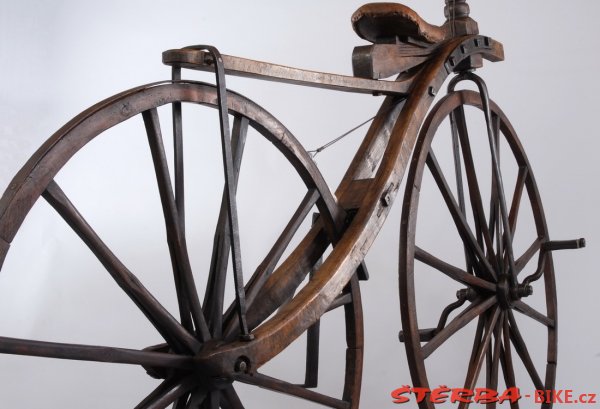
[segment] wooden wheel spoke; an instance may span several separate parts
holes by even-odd
[[[245,383],[263,388],[269,390],[282,393],[300,398],[333,408],[340,409],[350,409],[350,403],[342,400],[325,395],[321,393],[317,392],[259,373],[256,373],[252,375],[238,374],[234,375],[236,380]]]
[[[515,262],[515,267],[518,275],[522,271],[536,253],[540,250],[543,240],[542,238],[538,237],[528,248]]]
[[[163,409],[174,403],[181,397],[187,393],[194,387],[195,381],[193,375],[183,379],[184,380],[171,378],[165,380],[155,389],[141,402],[134,409]]]
[[[223,409],[244,409],[244,406],[241,401],[237,393],[232,385],[230,385],[224,389],[223,388],[222,395],[222,402],[221,402]]]
[[[200,343],[167,311],[141,283],[134,274],[129,271],[98,236],[56,183],[53,181],[48,184],[43,196],[90,249],[117,283],[147,317],[170,345],[178,351],[183,346],[193,353],[199,349]]]
[[[288,223],[268,253],[252,275],[245,287],[246,295],[246,299],[248,306],[252,306],[268,278],[271,274],[299,228],[320,196],[316,189],[309,189]],[[234,326],[233,318],[237,307],[237,301],[234,301],[228,308],[225,314],[224,323],[224,327],[227,328],[226,334],[229,335],[232,333]]]
[[[220,338],[222,333],[223,325],[223,304],[228,262],[231,248],[231,242],[229,232],[229,220],[227,210],[227,191],[223,191],[220,211],[213,241],[213,249],[210,266],[209,275],[204,302],[204,312],[211,332],[215,338]],[[245,117],[235,116],[232,135],[233,167],[235,186],[235,191],[237,191],[237,184],[239,177],[244,148],[246,140],[249,120]]]
[[[170,252],[181,322],[188,331],[193,331],[193,326],[187,293],[184,289],[185,287],[180,266],[174,252],[179,250],[174,248],[180,240],[173,241],[169,234],[169,222],[178,223],[179,229],[183,232],[185,228],[184,213],[185,209],[184,200],[183,180],[184,176],[183,169],[183,154],[181,120],[181,103],[177,107],[174,103],[172,108],[174,140],[175,170],[175,186],[176,196],[175,203],[171,206],[175,209],[177,221],[169,220],[174,218],[167,215],[171,210],[168,202],[169,198],[170,182],[164,149],[156,110],[150,113],[144,113],[143,116],[148,136],[160,194],[163,211],[167,226],[168,243]]]
[[[502,224],[500,212],[501,203],[500,202],[498,181],[495,172],[492,172],[492,177],[490,201],[490,212],[488,229],[492,238],[496,241],[496,258],[499,271],[503,271],[504,267],[507,263],[503,256],[505,248],[502,231]],[[496,147],[499,147],[500,143],[500,119],[497,115],[493,114],[492,118],[492,122]],[[497,148],[498,162],[500,153],[499,148]]]
[[[180,224],[180,220],[170,179],[168,166],[164,149],[157,110],[152,108],[142,114],[148,138],[156,175],[165,221],[168,244],[174,271],[182,322],[187,322],[186,316],[190,314],[201,340],[207,341],[210,337],[201,307],[190,264],[185,238]]]
[[[299,228],[308,215],[313,206],[319,198],[319,192],[315,189],[309,189],[288,223],[269,252],[257,268],[255,272],[249,281],[247,288],[248,303],[251,304],[255,299],[265,281],[271,274]]]
[[[502,342],[500,354],[501,358],[500,362],[502,367],[505,381],[507,388],[516,387],[516,381],[514,368],[512,360],[512,355],[510,343],[510,328],[507,314],[505,314],[503,321]],[[511,402],[511,409],[519,409],[518,401]]]
[[[209,392],[202,388],[198,388],[192,392],[186,406],[186,409],[199,409],[204,407],[204,404],[208,397]]]
[[[509,220],[510,230],[513,237],[516,230],[516,225],[518,217],[522,195],[525,185],[526,180],[529,172],[527,167],[520,167],[518,173],[516,182],[515,187],[512,198],[511,207],[509,213]]]
[[[553,328],[555,324],[555,321],[547,316],[538,311],[521,300],[518,300],[513,303],[515,309],[521,313],[539,322],[548,327]]]
[[[457,125],[454,111],[450,115],[452,139],[453,157],[454,162],[456,183],[459,208],[462,214],[466,216],[466,209],[464,193],[461,159],[460,146]],[[468,273],[473,275],[473,264],[472,257],[468,248],[465,244],[464,246],[465,258]]]
[[[469,227],[468,223],[460,210],[435,157],[434,153],[431,149],[427,156],[426,163],[431,172],[451,214],[462,240],[472,253],[477,256],[486,273],[494,279],[497,279],[495,272],[490,264]]]
[[[151,367],[185,369],[193,369],[193,361],[191,356],[185,356],[159,352],[141,351],[130,349],[102,346],[97,346],[51,342],[39,341],[4,337],[0,337],[0,353],[5,354],[31,356],[60,359],[137,365]]]
[[[461,106],[454,111],[461,146],[463,155],[470,200],[475,223],[475,227],[478,237],[482,237],[489,254],[489,259],[496,260],[496,255],[493,247],[493,243],[487,223],[483,207],[481,193],[476,173],[475,166],[470,145],[466,121],[464,112],[464,108]]]
[[[509,237],[513,239],[516,232],[517,223],[520,206],[523,192],[528,174],[528,168],[524,167],[519,167],[519,169],[512,198],[511,206],[509,211],[508,220],[510,235],[507,235],[505,231],[502,236],[502,240],[498,242],[506,247],[510,245],[512,249],[512,242],[509,244]],[[505,268],[509,268],[509,255],[507,251],[504,255],[504,262]],[[519,260],[515,260],[515,274],[517,277],[521,269],[517,264]]]
[[[507,208],[502,173],[500,166],[500,153],[498,143],[499,139],[497,123],[493,120],[491,104],[485,83],[478,77],[474,75],[471,78],[476,84],[480,92],[482,106],[482,110],[485,116],[491,158],[492,172],[496,181],[495,185],[496,189],[499,207],[499,213],[507,243],[512,244],[512,236],[508,218],[509,216]],[[506,254],[507,263],[510,273],[511,283],[516,284],[517,280],[517,276],[514,263],[515,263],[512,245],[506,245],[504,249]]]
[[[173,409],[185,409],[187,408],[187,404],[190,398],[190,394],[191,393],[187,392],[186,393],[179,397],[176,401],[173,406]]]
[[[519,356],[531,378],[536,389],[541,390],[545,389],[542,381],[531,358],[524,340],[519,330],[511,310],[508,315],[510,326],[510,338]]]
[[[500,314],[500,309],[496,306],[491,314],[491,318],[485,321],[485,332],[480,342],[475,342],[467,375],[464,388],[473,391],[483,364],[486,354],[491,342],[493,332],[494,332],[496,323]],[[467,403],[461,402],[458,408],[462,409],[466,407]]]
[[[495,237],[496,243],[496,250],[497,260],[499,264],[502,260],[503,248],[503,243],[501,239],[501,226],[499,214],[499,200],[497,192],[497,183],[496,179],[494,175],[492,175],[492,182],[490,200],[489,220],[488,225],[488,230],[490,233],[491,237]]]
[[[496,291],[496,285],[478,277],[470,274],[437,258],[419,247],[415,245],[415,259],[420,261],[441,272],[454,280],[471,287],[475,287],[492,291]]]
[[[482,342],[482,338],[486,324],[486,313],[480,315],[478,319],[477,325],[473,342],[473,346],[469,360],[469,370],[471,366],[476,360],[477,351],[479,351]]]
[[[426,344],[422,348],[422,353],[424,360],[429,356],[448,339],[474,319],[482,314],[496,303],[496,296],[495,295],[483,300],[480,299],[472,303],[439,332]]]
[[[201,406],[202,409],[219,409],[221,401],[221,392],[217,390],[209,391]],[[195,407],[194,406],[190,406],[191,409]]]
[[[496,323],[494,331],[494,345],[491,351],[490,367],[488,380],[489,380],[488,388],[491,389],[496,390],[498,385],[498,379],[500,363],[500,359],[502,340],[502,335],[505,315],[502,311]]]

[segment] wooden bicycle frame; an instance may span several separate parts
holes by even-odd
[[[412,47],[410,41],[359,47],[354,52],[355,69],[361,76],[348,76],[305,70],[220,54],[215,47],[195,46],[163,52],[163,62],[173,67],[172,81],[143,86],[108,99],[89,110],[94,114],[125,95],[148,92],[165,85],[163,99],[176,98],[166,94],[176,87],[183,95],[191,83],[181,79],[181,68],[217,73],[215,105],[219,108],[226,183],[223,202],[229,209],[228,227],[231,237],[238,235],[235,205],[235,171],[227,112],[225,74],[347,92],[387,96],[335,193],[337,200],[333,198],[316,166],[298,143],[282,153],[291,161],[304,162],[307,178],[316,185],[308,188],[322,214],[291,254],[264,282],[261,288],[245,290],[243,278],[236,265],[236,242],[231,238],[236,300],[223,327],[222,340],[212,343],[199,301],[189,308],[203,318],[193,324],[198,340],[174,319],[157,323],[166,328],[163,335],[169,344],[178,346],[174,357],[158,349],[151,352],[116,350],[107,351],[107,361],[130,363],[145,359],[150,369],[162,366],[194,371],[204,378],[249,381],[259,368],[272,359],[312,326],[334,305],[348,284],[366,274],[363,261],[386,219],[408,168],[419,131],[436,96],[447,78],[454,73],[462,73],[480,67],[484,59],[494,62],[504,59],[502,43],[478,34],[477,25],[469,16],[467,2],[446,0],[447,23],[440,27],[431,26],[409,12],[408,17],[432,42],[428,46]],[[86,119],[86,111],[58,132],[56,140],[49,140],[15,178],[15,189],[9,189],[0,202],[0,240],[0,268],[15,235],[33,202],[42,195],[76,231],[87,231],[87,238],[95,236],[52,178],[54,169],[36,169],[38,160],[54,148],[52,144]],[[159,150],[161,137],[155,108],[138,108],[142,114],[151,145],[161,196],[171,189],[167,165]],[[50,344],[37,341],[27,341],[20,345],[14,340],[2,337],[0,344],[1,352],[28,355],[52,356],[43,349]],[[147,310],[163,308],[159,303],[133,285],[129,289],[134,300]],[[347,367],[362,364],[362,344],[348,345]],[[313,400],[334,407],[346,408],[358,402],[358,395],[344,402],[313,395]],[[300,292],[293,294],[329,245],[334,247]],[[580,247],[584,241],[544,242],[545,250]],[[68,359],[99,360],[100,352],[82,347],[79,357],[54,356]],[[177,204],[173,200],[165,213],[166,224],[177,225]],[[122,281],[133,280],[124,267],[113,275]],[[110,127],[109,115],[104,113],[97,128]],[[35,168],[40,178],[30,182],[27,172]],[[266,125],[276,129],[280,122],[269,116]],[[62,152],[58,148],[58,163],[75,152]],[[96,244],[106,259],[113,257],[108,249]],[[274,389],[291,387],[262,379]],[[176,231],[169,244],[182,238],[182,231]],[[388,77],[390,73],[399,74],[396,80],[373,79]],[[192,278],[180,285],[195,289]],[[62,149],[75,151],[82,146],[71,147],[65,142]],[[177,356],[179,347],[188,354],[185,358]],[[500,289],[488,282],[490,294]],[[358,338],[362,343],[362,327],[352,329],[361,334]],[[297,397],[311,393],[305,390],[296,392]],[[412,341],[418,343],[418,327]],[[490,295],[491,303],[496,302],[496,295]],[[359,294],[352,293],[349,298],[360,298]],[[243,111],[243,101],[237,111]],[[180,260],[188,256],[177,254]],[[225,217],[218,223],[225,225]],[[360,386],[353,393],[359,394]]]
[[[336,192],[340,204],[345,210],[358,209],[352,221],[331,254],[319,269],[317,277],[270,320],[253,332],[254,340],[247,342],[240,341],[198,355],[198,362],[206,362],[206,370],[220,376],[231,375],[236,362],[242,357],[249,360],[250,367],[258,368],[279,353],[310,326],[323,314],[348,282],[364,258],[386,218],[408,164],[419,127],[436,94],[449,74],[473,57],[479,56],[491,61],[503,60],[503,46],[489,37],[473,35],[452,39],[439,46],[430,60],[408,78],[397,81],[372,80],[303,70],[223,55],[223,69],[229,74],[316,87],[361,93],[379,93],[388,95]],[[209,71],[214,71],[214,61],[202,47],[190,47],[186,49],[165,51],[162,62],[174,66]],[[278,269],[268,280],[271,298],[283,298],[289,296],[287,289],[290,283],[302,277],[302,262],[297,262]],[[274,305],[264,305],[260,312],[253,310],[248,319],[250,326],[263,320],[273,312]],[[307,243],[295,250],[293,260],[311,259],[311,247]],[[314,238],[324,226],[318,223],[306,237]]]

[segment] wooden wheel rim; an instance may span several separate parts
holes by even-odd
[[[15,177],[0,202],[0,268],[9,249],[9,245],[24,219],[37,200],[53,182],[53,178],[75,153],[100,134],[118,124],[163,105],[178,102],[187,102],[214,107],[217,103],[217,92],[215,86],[189,81],[169,81],[142,86],[111,97],[80,114],[54,134],[32,157]],[[334,198],[313,161],[300,144],[283,125],[262,108],[239,94],[228,92],[228,106],[230,114],[247,118],[251,126],[271,142],[285,156],[309,190],[317,192],[316,204],[323,218],[332,218],[337,209]],[[346,326],[346,339],[348,348],[345,371],[343,400],[332,398],[332,407],[352,407],[357,407],[362,373],[362,315],[359,286],[354,278],[347,286],[350,301],[344,303]],[[324,398],[307,390],[306,396],[300,396],[303,392],[296,389],[289,395],[318,401]],[[194,388],[194,381],[188,377],[179,380],[178,391]]]
[[[428,348],[426,344],[421,345],[416,307],[415,268],[415,239],[420,190],[427,157],[434,137],[441,123],[460,106],[471,106],[481,110],[482,104],[480,95],[472,91],[457,91],[449,94],[437,103],[423,125],[416,144],[407,180],[407,186],[403,206],[400,239],[400,258],[399,281],[403,334],[411,376],[415,387],[434,388],[438,385],[429,385],[425,360],[436,348]],[[499,118],[501,132],[519,166],[528,170],[524,184],[532,208],[536,231],[540,242],[548,240],[548,233],[542,205],[534,176],[522,146],[512,126],[505,115],[496,104],[490,101],[492,114]],[[544,253],[546,263],[543,272],[544,287],[548,320],[552,320],[553,326],[548,326],[547,347],[547,360],[545,370],[545,377],[541,378],[545,389],[553,389],[555,379],[557,339],[556,292],[551,252]],[[434,404],[426,400],[419,404],[419,408],[434,408]],[[543,254],[538,248],[535,252],[539,261]],[[494,299],[488,307],[498,304]],[[542,404],[543,409],[552,405]],[[518,354],[513,350],[513,359]]]

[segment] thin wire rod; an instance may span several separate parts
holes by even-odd
[[[310,153],[313,159],[318,153],[324,150],[336,143],[353,132],[357,130],[365,125],[375,119],[375,116],[370,118],[351,129],[347,131],[341,135],[330,141],[318,148],[313,150],[309,150],[308,153]]]

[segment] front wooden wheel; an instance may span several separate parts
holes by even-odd
[[[4,262],[3,277],[21,273],[10,269],[14,264],[8,249],[34,205],[42,197],[65,222],[95,258],[155,330],[154,337],[135,341],[136,347],[101,346],[70,341],[70,332],[58,337],[61,341],[0,335],[0,353],[81,361],[134,365],[158,380],[153,390],[130,392],[135,408],[226,408],[261,407],[259,402],[252,403],[253,392],[238,393],[240,382],[335,408],[357,408],[362,370],[362,316],[358,281],[353,278],[328,309],[345,312],[337,317],[346,328],[345,333],[336,333],[334,342],[342,343],[341,369],[337,372],[338,394],[314,388],[324,383],[320,338],[332,333],[319,327],[331,320],[315,321],[306,333],[306,362],[295,379],[287,380],[268,375],[270,368],[251,368],[252,356],[240,357],[233,367],[216,374],[211,372],[212,362],[199,363],[198,356],[229,343],[252,341],[252,332],[304,287],[324,252],[342,231],[343,214],[309,155],[291,133],[265,110],[239,94],[227,91],[227,106],[232,124],[231,134],[218,138],[219,130],[198,118],[210,118],[214,126],[218,95],[215,86],[188,81],[166,82],[139,87],[107,99],[82,113],[54,134],[18,173],[0,202],[0,268]],[[69,171],[79,154],[108,139],[117,140],[117,151],[102,151],[105,177],[114,177],[114,186],[107,182],[108,192],[92,205],[109,211],[109,219],[89,217],[89,207],[77,206],[83,195],[69,188]],[[258,180],[245,180],[242,163],[246,163],[246,141],[260,163],[273,160],[277,168]],[[297,189],[291,201],[295,203],[278,215],[289,191],[287,186],[268,185],[269,176],[287,173]],[[133,193],[147,182],[154,198],[129,201],[119,195],[118,183],[129,183]],[[170,284],[174,289],[175,300],[164,302],[161,288],[146,286],[158,276],[164,277],[169,268]],[[296,271],[293,280],[272,290],[268,280],[281,267]],[[121,233],[115,242],[131,240],[123,252],[116,250],[113,241],[102,238],[105,224],[115,225]],[[160,221],[156,230],[136,218],[155,205]],[[213,151],[183,149],[184,134],[187,146],[197,146],[193,140],[214,138]],[[163,254],[149,245],[148,236],[159,232],[166,245]],[[100,189],[85,177],[85,165],[76,167],[81,188]],[[123,148],[133,139],[146,151],[129,155]],[[239,195],[245,185],[256,188],[244,194],[250,203],[245,211]],[[164,135],[172,136],[174,159],[168,158]],[[150,177],[131,178],[140,163],[148,165],[142,172]],[[221,186],[212,202],[207,193],[216,182]],[[114,175],[113,168],[119,168],[119,158],[125,161],[123,174]],[[111,395],[107,390],[99,389],[94,402]],[[210,163],[212,157],[219,158],[209,171],[196,166]],[[68,392],[57,392],[67,406],[71,405]],[[145,269],[135,269],[136,260],[145,259]],[[203,253],[207,259],[205,264],[192,262]],[[275,159],[260,151],[274,148]],[[242,251],[248,249],[261,248],[262,255]],[[101,325],[84,320],[77,326]],[[109,309],[112,299],[106,296],[104,308]],[[161,253],[169,260],[165,263],[156,260]],[[2,311],[18,311],[5,304]],[[212,208],[214,219],[204,218]],[[63,300],[73,299],[75,295],[66,293]],[[208,232],[206,239],[196,237]]]
[[[557,353],[557,312],[554,273],[551,253],[542,245],[549,240],[542,204],[530,164],[512,126],[502,111],[491,102],[492,138],[488,138],[480,94],[470,91],[450,92],[435,106],[422,127],[412,160],[403,207],[400,246],[400,295],[403,332],[399,335],[405,346],[414,387],[434,389],[441,385],[473,391],[477,388],[486,388],[503,393],[505,388],[518,387],[523,395],[554,388]],[[435,400],[430,394],[418,404],[421,409],[437,407]],[[533,400],[523,400],[510,403],[511,408],[534,405]],[[469,407],[472,397],[453,403],[460,408]],[[493,158],[499,162],[500,174],[493,171]],[[538,407],[549,408],[552,404],[538,403]],[[497,403],[489,402],[486,407],[496,407]],[[505,199],[506,206],[501,205],[501,194]]]

